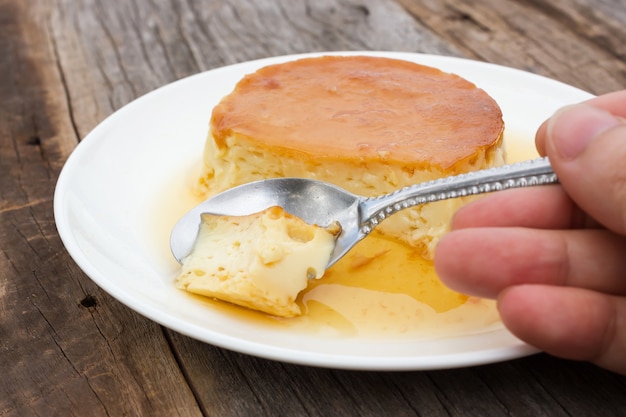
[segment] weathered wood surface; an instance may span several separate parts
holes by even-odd
[[[405,373],[337,371],[276,363],[219,349],[177,334],[143,318],[107,295],[85,276],[66,253],[57,234],[52,213],[53,190],[62,165],[80,139],[107,116],[141,94],[182,77],[219,66],[268,56],[324,50],[395,50],[461,56],[487,61],[546,75],[597,94],[626,87],[626,7],[622,0],[566,0],[548,3],[536,0],[352,0],[254,0],[0,0],[0,416],[118,416],[127,415],[174,416],[330,415],[343,416],[554,415],[561,416],[624,415],[626,408],[626,379],[584,363],[575,363],[540,355],[504,363],[466,369]]]

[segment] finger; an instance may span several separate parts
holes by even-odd
[[[523,285],[509,288],[501,294],[498,300],[498,308],[504,324],[513,334],[530,344],[548,353],[570,359],[591,361],[605,368],[622,373],[626,373],[626,362],[623,355],[626,350],[626,322],[620,318],[626,317],[626,298],[606,295],[583,289],[558,287],[539,285]]]
[[[557,113],[550,119],[542,132],[538,132],[538,144],[543,143],[543,151],[549,156],[552,165],[563,187],[577,205],[600,223],[618,233],[626,234],[626,171],[623,164],[626,157],[626,121],[619,116],[615,116],[603,109],[583,104],[567,108]],[[626,101],[626,96],[618,95]]]
[[[588,218],[572,201],[560,186],[555,185],[502,191],[485,196],[463,207],[454,215],[451,225],[452,230],[473,227],[507,227],[514,226],[547,229],[562,229],[592,227],[597,227],[597,223]]]
[[[614,92],[592,98],[583,102],[584,104],[604,110],[620,118],[626,119],[626,94],[626,90]],[[545,140],[548,121],[545,121],[539,128],[536,137],[536,145],[538,150],[541,155],[545,155]]]
[[[626,258],[624,254],[626,247],[626,238],[602,229],[574,230],[542,230],[508,227],[504,228],[472,228],[453,231],[442,238],[435,253],[435,268],[442,282],[456,291],[481,297],[494,298],[507,287],[523,284],[537,284],[579,287],[607,293],[626,295]]]
[[[626,170],[624,166],[626,159],[626,123],[617,120],[612,116],[600,110],[578,106],[560,114],[548,124],[548,131],[546,139],[546,151],[563,187],[580,208],[608,228],[620,234],[626,233]]]
[[[624,104],[626,101],[626,90],[617,91],[598,96],[590,99],[584,102],[584,103],[607,111],[614,115],[619,117],[626,118],[626,107]]]

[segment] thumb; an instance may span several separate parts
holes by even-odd
[[[626,121],[603,109],[586,104],[579,104],[562,109],[550,119],[545,127],[544,149],[563,187],[577,205],[598,222],[614,232],[626,235]]]

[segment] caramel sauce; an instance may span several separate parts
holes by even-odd
[[[322,279],[311,281],[308,288],[301,295],[302,304],[306,312],[308,302],[315,301],[323,303],[324,299],[324,287],[330,287],[343,286],[390,294],[404,294],[418,302],[426,304],[436,312],[441,313],[457,307],[465,303],[469,297],[453,291],[444,286],[435,273],[432,261],[424,260],[412,247],[374,231],[372,234],[358,244],[343,258],[336,264],[328,270]]]
[[[292,155],[313,160],[348,160],[357,165],[374,161],[385,161],[389,164],[398,164],[408,169],[450,169],[461,161],[471,158],[498,144],[503,130],[502,112],[496,102],[484,91],[465,79],[433,68],[402,60],[363,56],[322,56],[266,66],[244,77],[236,86],[233,93],[223,98],[213,110],[210,124],[213,138],[219,148],[225,147],[229,137],[253,137],[255,145],[281,155]]]
[[[361,242],[345,257],[327,271],[324,277],[310,282],[309,287],[300,294],[298,301],[303,311],[302,316],[291,318],[276,317],[225,302],[189,293],[190,302],[202,303],[207,307],[265,327],[286,330],[296,333],[314,334],[321,337],[409,338],[429,338],[488,331],[500,327],[499,317],[493,301],[469,297],[451,290],[444,286],[437,277],[432,262],[416,256],[413,248],[374,232]]]
[[[188,293],[189,303],[200,303],[211,309],[263,326],[319,336],[340,337],[432,338],[469,333],[487,332],[502,327],[493,301],[469,297],[451,290],[442,284],[436,274],[432,262],[419,257],[412,248],[375,231],[360,243],[319,280],[311,281],[309,287],[301,293],[298,301],[304,311],[302,316],[288,319],[275,317],[217,300]],[[172,291],[177,291],[173,281],[180,268],[169,250],[169,237],[172,227],[178,219],[202,199],[194,195],[189,185],[197,178],[198,168],[187,170],[172,177],[171,183],[162,186],[153,207],[159,207],[147,221],[147,229],[151,231],[154,247],[167,270],[172,273]],[[527,141],[516,141],[505,135],[507,161],[512,162],[533,158],[538,155]]]
[[[271,328],[286,329],[293,332],[332,337],[396,337],[427,338],[488,331],[501,326],[494,301],[474,298],[451,290],[443,285],[437,276],[432,262],[419,256],[412,247],[374,231],[328,271],[321,279],[311,281],[309,287],[300,294],[298,301],[303,311],[303,316],[288,319],[275,317],[217,300],[188,293],[189,302],[206,304],[208,308]],[[202,200],[191,192],[190,179],[195,178],[197,169],[179,175],[161,189],[166,191],[159,195],[153,207],[159,207],[148,226],[153,234],[153,242],[168,269],[172,271],[172,291],[178,291],[174,286],[174,279],[179,267],[169,251],[169,234],[177,219]],[[527,157],[522,153],[523,157],[512,157],[513,161]]]

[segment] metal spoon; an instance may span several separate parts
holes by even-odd
[[[382,221],[400,210],[422,204],[458,197],[492,192],[512,188],[549,184],[559,182],[546,157],[440,179],[407,187],[386,195],[370,198],[356,195],[328,183],[315,180],[299,178],[280,178],[257,181],[229,189],[199,204],[179,220],[173,228],[170,243],[173,255],[180,262],[191,252],[198,233],[201,212],[223,215],[246,215],[261,211],[272,206],[281,206],[286,211],[308,223],[326,226],[338,221],[342,229],[327,267],[331,266],[347,253],[353,246],[365,237]]]

